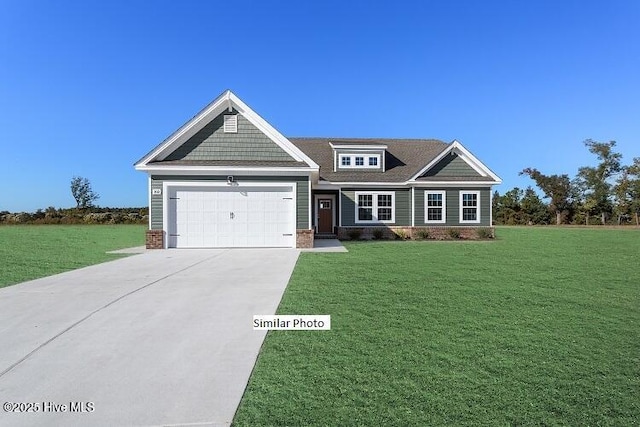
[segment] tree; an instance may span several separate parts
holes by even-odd
[[[611,214],[613,210],[612,195],[612,186],[611,179],[617,175],[622,169],[621,163],[622,155],[613,151],[616,144],[615,140],[607,143],[602,143],[588,139],[583,142],[591,153],[595,154],[598,158],[600,162],[596,167],[580,167],[578,174],[577,181],[583,195],[588,218],[590,212],[601,215],[601,221],[604,226],[607,214]]]
[[[551,220],[548,207],[540,198],[531,186],[528,186],[525,190],[522,198],[520,204],[527,224],[548,224]]]
[[[589,197],[589,188],[585,181],[578,177],[576,177],[572,182],[575,194],[574,201],[576,208],[581,217],[584,216],[585,225],[589,225],[591,216],[596,210],[596,206],[595,199]]]
[[[497,224],[512,225],[522,224],[521,215],[520,199],[523,191],[516,187],[501,196],[496,192],[494,194],[494,218]]]
[[[77,204],[77,208],[80,209],[89,208],[94,206],[94,202],[99,199],[99,195],[93,191],[90,183],[88,179],[78,176],[74,176],[71,181],[71,191],[74,198]]]
[[[562,223],[562,216],[563,212],[567,212],[572,210],[573,206],[574,189],[568,175],[545,175],[534,168],[525,168],[518,175],[527,175],[536,182],[536,185],[541,189],[545,196],[550,199],[549,207],[556,217],[556,224],[559,225]]]
[[[626,166],[622,168],[622,172],[613,189],[616,200],[616,208],[618,215],[618,223],[621,223],[622,216],[634,214],[636,225],[640,225],[639,215],[640,211],[640,158],[634,158],[632,165]]]

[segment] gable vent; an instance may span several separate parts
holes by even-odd
[[[224,115],[224,124],[223,129],[224,133],[237,133],[237,115]]]

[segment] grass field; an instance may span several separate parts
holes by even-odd
[[[74,269],[122,257],[124,255],[106,254],[106,251],[144,245],[146,225],[139,225],[28,225],[24,226],[0,226],[0,288],[9,285]]]
[[[321,425],[405,426],[550,425],[638,425],[640,421],[640,229],[614,230],[551,228],[499,228],[497,242],[388,242],[348,243],[349,253],[302,253],[277,313],[284,314],[331,314],[333,330],[326,332],[270,331],[234,421],[234,426]]]

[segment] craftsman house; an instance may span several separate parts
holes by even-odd
[[[433,232],[456,228],[463,234],[492,225],[491,210],[492,186],[500,183],[501,179],[457,141],[446,143],[436,140],[325,138],[286,138],[230,91],[226,91],[135,164],[135,169],[148,173],[150,218],[147,239],[147,248],[262,247],[312,247],[314,237],[334,236],[343,237],[356,228],[367,238],[376,228],[388,234],[399,230],[408,235],[425,228]]]

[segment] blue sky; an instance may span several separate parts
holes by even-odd
[[[581,143],[588,138],[601,141],[616,140],[626,162],[640,155],[640,17],[640,1],[616,1],[349,1],[249,1],[239,2],[191,1],[65,1],[5,0],[0,3],[0,211],[32,211],[38,208],[75,206],[68,186],[72,175],[87,177],[100,195],[100,206],[145,206],[147,201],[146,175],[135,171],[131,165],[228,87],[286,136],[434,138],[459,141],[503,178],[501,193],[515,186],[525,187],[532,182],[516,174],[524,167],[536,167],[546,173],[575,173],[578,167],[596,162]]]

